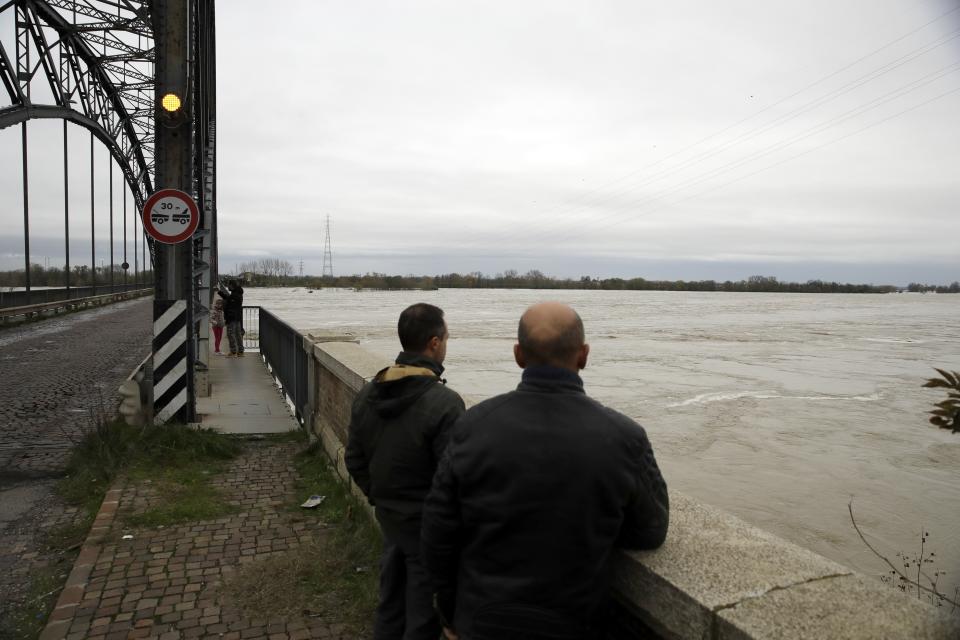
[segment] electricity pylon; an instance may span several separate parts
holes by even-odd
[[[333,270],[333,263],[331,245],[330,220],[330,216],[326,215],[326,227],[324,247],[324,252],[322,274],[323,279],[328,277],[333,279],[334,275]]]

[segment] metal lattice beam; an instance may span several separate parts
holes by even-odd
[[[9,16],[15,31],[11,39],[17,46],[13,56],[0,45],[0,82],[9,97],[10,106],[0,109],[0,129],[36,118],[60,118],[88,129],[110,150],[123,172],[138,208],[142,208],[146,198],[154,189],[154,75],[153,71],[154,51],[149,0],[13,0],[0,5],[0,17]],[[50,94],[49,103],[38,102],[39,97]]]

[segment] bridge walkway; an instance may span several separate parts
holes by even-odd
[[[226,433],[241,434],[258,434],[283,433],[299,427],[289,407],[274,383],[258,352],[248,349],[243,357],[230,357],[211,354],[209,363],[210,397],[197,397],[197,411],[201,426]]]

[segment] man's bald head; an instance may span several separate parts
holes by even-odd
[[[547,302],[530,306],[520,319],[518,330],[518,343],[515,348],[515,356],[519,365],[524,368],[534,365],[549,365],[577,371],[585,367],[589,347],[585,343],[584,327],[581,318],[571,307],[557,302]]]

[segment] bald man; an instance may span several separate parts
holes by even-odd
[[[421,555],[436,589],[434,602],[448,638],[461,640],[556,639],[578,640],[599,637],[603,624],[601,609],[609,588],[612,552],[615,548],[650,549],[663,544],[668,526],[668,494],[644,429],[633,420],[586,397],[579,373],[586,365],[589,351],[580,317],[572,308],[558,303],[542,303],[529,308],[521,318],[513,356],[524,372],[517,390],[490,399],[471,408],[455,426],[424,506],[421,534]]]

